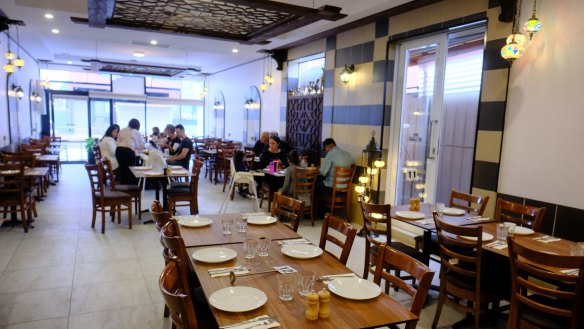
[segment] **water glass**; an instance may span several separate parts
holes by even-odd
[[[313,287],[315,280],[315,275],[313,272],[307,271],[300,271],[302,272],[298,272],[297,278],[298,288],[298,292],[301,296],[305,296],[309,294]]]
[[[246,231],[247,225],[247,218],[243,217],[239,219],[238,220],[236,224],[237,226],[237,231],[243,233],[247,232]]]
[[[251,259],[255,258],[256,251],[258,242],[258,240],[254,238],[248,238],[244,240],[243,244],[244,254],[246,259]]]
[[[296,286],[296,274],[279,274],[278,277],[278,291],[279,299],[283,301],[291,301],[293,298],[293,293]]]
[[[434,207],[435,210],[438,215],[439,216],[441,217],[442,216],[444,211],[445,205],[444,203],[436,203]]]
[[[570,255],[573,256],[584,256],[584,242],[579,242],[571,247],[570,251]]]
[[[164,158],[168,158],[169,156],[169,150],[170,149],[166,148],[164,150]]]
[[[262,257],[269,256],[269,252],[271,240],[269,237],[260,237],[258,240],[258,256]]]
[[[514,236],[514,232],[516,228],[516,224],[515,223],[505,222],[504,224],[507,230],[507,236],[512,237]]]
[[[222,233],[226,235],[231,234],[231,227],[233,223],[233,219],[222,219]]]
[[[496,230],[497,240],[500,241],[506,242],[508,234],[508,230],[504,223],[499,223],[498,225],[497,223]]]

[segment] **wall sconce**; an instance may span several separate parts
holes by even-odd
[[[23,98],[24,94],[24,90],[19,86],[12,84],[11,96],[18,98],[19,100]]]
[[[40,104],[42,100],[42,98],[39,93],[33,92],[30,97],[30,100],[35,103]]]
[[[524,29],[529,35],[531,41],[533,34],[534,34],[540,30],[542,26],[541,23],[536,16],[536,14],[537,0],[534,0],[534,3],[531,18],[527,21],[526,21],[524,25]]]
[[[213,104],[213,110],[217,111],[218,110],[224,110],[224,106],[221,102],[217,101]]]
[[[259,104],[253,101],[255,100],[251,99],[252,98],[246,100],[244,107],[247,110],[258,110],[259,108]]]
[[[349,65],[345,65],[345,66],[341,72],[340,77],[341,80],[345,85],[348,84],[348,83],[350,79],[350,75],[354,73],[355,69],[354,65],[352,63],[349,67]]]
[[[520,0],[515,3],[515,15],[513,19],[512,34],[507,37],[506,42],[507,44],[502,47],[500,52],[501,56],[512,64],[514,60],[521,58],[524,54],[525,50],[524,40],[526,39],[518,32],[518,27],[521,8],[521,2]]]

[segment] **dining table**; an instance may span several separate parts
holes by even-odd
[[[35,160],[37,161],[35,162],[41,166],[42,166],[46,164],[50,169],[49,173],[52,177],[53,173],[54,173],[56,177],[55,182],[59,182],[60,156],[57,154],[42,154],[44,155],[37,156]]]
[[[170,182],[170,178],[192,177],[194,174],[190,171],[179,166],[172,167],[171,171],[165,171],[161,168],[153,168],[146,166],[129,166],[130,170],[139,181],[139,185],[142,185],[142,194],[145,188],[147,179],[153,179],[157,180],[157,184],[155,184],[155,200],[160,201],[160,190],[162,190],[163,198],[162,202],[164,210],[168,210],[167,193],[167,186]]]
[[[219,326],[227,326],[263,315],[268,315],[279,323],[281,328],[321,328],[325,329],[352,328],[367,328],[393,324],[400,324],[418,320],[418,317],[393,298],[381,292],[374,296],[364,296],[359,288],[352,292],[357,296],[350,298],[342,297],[333,293],[330,286],[335,285],[342,285],[343,278],[336,282],[316,280],[312,290],[318,291],[328,286],[330,291],[330,317],[308,320],[305,316],[307,305],[306,299],[294,291],[291,301],[283,301],[279,299],[278,288],[278,276],[291,274],[281,274],[273,270],[275,266],[289,266],[298,271],[311,271],[317,276],[326,275],[353,274],[355,278],[348,278],[360,284],[356,287],[375,285],[370,281],[360,279],[334,256],[325,252],[313,258],[306,259],[294,258],[286,255],[279,249],[284,246],[279,241],[271,240],[269,255],[264,257],[256,256],[251,259],[245,258],[242,242],[224,246],[237,253],[233,259],[219,264],[203,262],[191,258],[192,265],[206,298],[213,304],[214,299],[219,302],[220,294],[226,291],[237,294],[239,290],[261,291],[267,298],[263,304],[245,311],[237,311],[211,306],[212,313]],[[252,275],[237,276],[233,286],[228,276],[212,278],[208,270],[244,265]],[[209,247],[199,246],[186,248],[189,255]],[[240,304],[247,304],[249,299],[243,299]]]

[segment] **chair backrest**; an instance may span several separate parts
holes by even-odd
[[[157,230],[160,232],[160,231],[164,225],[166,225],[172,216],[170,212],[164,211],[162,206],[158,200],[154,200],[149,210],[152,217],[155,222]]]
[[[326,241],[329,241],[342,248],[341,254],[339,257],[339,262],[346,265],[356,234],[356,229],[352,225],[341,219],[330,214],[326,214],[323,221],[320,239],[319,247],[324,250],[325,250]],[[345,236],[345,242],[328,233],[330,227]]]
[[[440,280],[446,282],[446,273],[451,273],[462,277],[465,282],[472,282],[475,289],[475,297],[480,294],[481,261],[482,251],[482,227],[462,226],[451,225],[445,222],[441,221],[436,212],[433,214],[439,241],[441,263],[440,276]],[[466,239],[460,238],[460,236],[468,237]]]
[[[179,328],[190,329],[197,329],[198,325],[196,319],[194,306],[190,295],[188,291],[188,286],[183,286],[182,274],[175,260],[170,260],[163,270],[163,271],[159,279],[159,287],[165,302],[169,309],[172,322]]]
[[[385,235],[387,238],[387,244],[391,244],[391,218],[390,214],[391,204],[369,204],[371,203],[360,202],[364,221],[364,227],[368,238],[372,235]]]
[[[584,327],[582,311],[584,296],[584,256],[567,256],[533,250],[512,238],[508,238],[508,249],[511,267],[512,279],[511,303],[509,315],[509,328],[522,328],[521,323],[526,322],[536,327],[546,327],[540,323],[532,323],[545,317],[545,321],[550,321],[557,327],[574,329]],[[579,269],[578,275],[563,274],[560,269]],[[558,270],[553,272],[545,269],[545,267],[552,267]]]
[[[300,195],[310,195],[310,205],[314,204],[314,192],[317,179],[319,171],[319,167],[310,167],[306,168],[296,167],[295,170],[295,177],[293,177],[293,196],[298,199]]]
[[[291,223],[291,228],[296,232],[297,232],[300,220],[302,216],[304,209],[304,202],[284,195],[279,192],[275,192],[273,198],[272,205],[271,214],[281,220],[282,217],[290,219]]]
[[[540,208],[523,205],[500,199],[498,199],[497,202],[495,214],[495,220],[505,222],[513,222],[521,226],[528,227],[536,231],[540,230],[546,210],[546,208]]]
[[[101,166],[96,164],[95,165],[87,164],[86,162],[85,167],[86,171],[87,171],[90,182],[92,193],[92,199],[99,195],[100,204],[104,204],[104,196],[103,175],[103,171]]]
[[[482,216],[489,200],[489,196],[485,196],[475,195],[464,193],[452,189],[450,197],[450,207],[462,209],[469,213],[474,213],[480,216]]]
[[[103,157],[99,163],[98,165],[101,166],[104,174],[104,184],[106,184],[106,186],[108,181],[109,181],[111,190],[115,190],[116,182],[116,178],[114,174],[110,159],[106,157]]]
[[[419,261],[393,248],[384,245],[381,249],[378,257],[374,277],[374,282],[380,286],[382,278],[408,294],[413,300],[410,311],[419,316],[424,305],[426,298],[429,289],[434,275],[434,271]],[[395,269],[406,272],[418,281],[417,289],[407,283],[400,278],[390,273],[389,269]],[[405,328],[415,328],[416,324],[415,322]]]
[[[21,164],[25,166],[31,167],[31,168],[36,166],[36,157],[31,153],[25,153],[11,154],[3,153],[4,163],[11,164]]]
[[[191,189],[194,195],[198,195],[198,186],[200,174],[201,169],[204,163],[204,162],[197,159],[193,159],[193,165],[191,171],[193,175],[190,178],[191,185]]]
[[[175,260],[181,272],[181,276],[184,280],[183,286],[185,286],[185,292],[190,293],[188,281],[191,263],[187,253],[183,238],[180,233],[179,223],[174,219],[170,219],[160,230],[161,240],[163,246],[167,249],[167,253],[163,253],[163,256],[168,257],[167,262],[170,260]]]
[[[352,181],[355,169],[355,166],[349,168],[337,167],[335,168],[333,184],[333,197],[334,197],[335,192],[339,193],[344,193],[348,192],[351,181]]]
[[[0,194],[5,196],[5,198],[10,195],[16,196],[20,199],[24,198],[24,165],[20,164],[0,164]]]

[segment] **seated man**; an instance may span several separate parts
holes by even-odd
[[[180,143],[174,155],[167,157],[167,165],[179,165],[188,170],[192,152],[193,144],[190,138],[186,134],[183,125],[180,124],[175,126],[176,133],[178,138],[180,138]]]
[[[347,151],[343,150],[336,146],[336,142],[332,138],[328,138],[323,141],[323,147],[326,154],[324,161],[321,165],[319,172],[324,177],[323,181],[319,182],[316,188],[316,193],[318,196],[323,195],[328,195],[332,194],[332,191],[334,179],[334,172],[337,167],[349,168],[355,163],[351,155]],[[319,214],[320,216],[325,214]]]
[[[167,149],[169,150],[169,154],[172,155],[176,154],[179,146],[180,146],[181,140],[177,135],[175,128],[172,124],[168,124],[165,128],[164,133],[167,136],[157,145],[160,145],[162,149]]]

